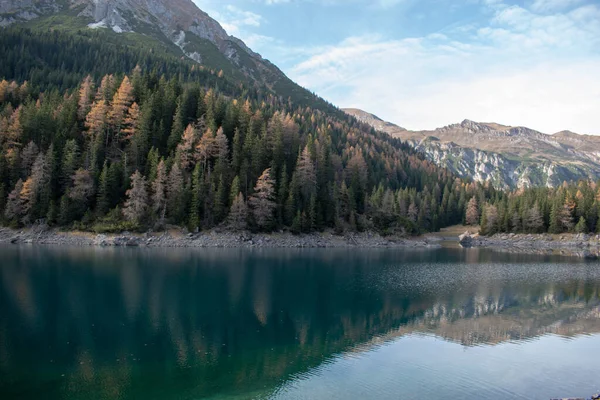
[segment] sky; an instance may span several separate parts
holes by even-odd
[[[468,119],[483,122],[495,122],[515,126],[526,126],[548,134],[567,129],[577,133],[600,135],[600,0],[324,0],[194,0],[199,7],[221,23],[228,33],[242,39],[254,50],[274,63],[293,80],[338,106],[360,108],[408,129],[417,130],[432,129]]]

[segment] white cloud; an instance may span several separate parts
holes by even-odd
[[[474,30],[469,39],[457,40],[448,32],[444,35],[435,34],[420,38],[393,40],[373,35],[348,38],[340,43],[311,51],[304,49],[307,58],[293,67],[290,72],[291,77],[339,106],[362,108],[411,129],[430,129],[459,121],[464,118],[527,126],[550,133],[564,129],[585,133],[600,134],[600,81],[597,77],[600,66],[600,57],[597,51],[600,40],[600,9],[596,6],[585,6],[569,12],[542,15],[533,10],[520,7],[501,7],[495,2],[496,7],[488,26]]]
[[[531,9],[537,12],[551,12],[564,10],[576,5],[580,4],[583,0],[534,0],[531,6]]]
[[[219,6],[218,10],[213,8],[214,4],[211,0],[193,0],[199,8],[207,13],[221,24],[228,34],[244,39],[253,35],[250,31],[260,27],[266,22],[264,17],[254,12],[248,11],[232,4]]]
[[[360,4],[366,7],[372,7],[381,8],[385,9],[393,7],[399,4],[404,3],[411,0],[255,0],[253,1],[271,5],[293,3],[317,3],[322,6],[335,6],[353,4]]]
[[[194,0],[207,12],[221,22],[229,33],[241,38],[253,49],[272,58],[296,81],[338,105],[359,107],[411,129],[435,128],[466,118],[485,121],[494,121],[512,125],[524,125],[547,132],[568,129],[582,133],[600,134],[600,81],[597,77],[600,65],[600,4],[587,0],[526,0],[522,6],[510,6],[502,0],[468,0],[481,6],[484,20],[467,20],[453,25],[442,31],[409,39],[394,39],[374,34],[350,37],[336,44],[300,47],[290,46],[280,39],[263,35],[261,29],[268,23],[262,16],[243,9],[251,3],[275,5],[283,3],[314,2],[323,5],[363,4],[372,8],[384,8],[416,0],[263,0],[231,1],[238,6],[225,5],[219,0]]]

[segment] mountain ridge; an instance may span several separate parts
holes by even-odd
[[[258,84],[272,89],[278,85],[291,86],[291,81],[273,64],[249,48],[242,40],[228,34],[220,24],[199,8],[190,0],[85,0],[0,0],[0,27],[24,25],[35,29],[46,28],[50,30],[59,29],[101,29],[116,35],[136,35],[140,38],[152,38],[167,45],[174,52],[178,51],[186,57],[202,65],[234,77],[238,80],[246,79],[249,84]]]
[[[596,180],[600,178],[600,151],[595,151],[600,143],[600,137],[588,135],[581,135],[568,131],[563,131],[550,135],[523,126],[512,126],[495,123],[483,123],[466,119],[459,123],[449,125],[432,130],[412,131],[400,128],[393,124],[373,123],[373,119],[364,117],[372,114],[356,109],[343,109],[347,113],[368,124],[408,143],[438,165],[447,168],[462,177],[470,177],[479,182],[491,182],[497,189],[507,189],[537,186],[556,187],[564,181],[572,181],[580,179],[589,179]]]

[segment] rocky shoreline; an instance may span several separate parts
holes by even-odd
[[[497,234],[490,236],[481,236],[467,231],[463,234],[459,236],[459,243],[464,247],[473,247],[490,248],[505,251],[524,253],[547,254],[558,254],[579,257],[596,260],[600,258],[600,235],[572,234],[551,235],[549,234]]]
[[[163,232],[139,234],[125,233],[114,235],[95,234],[84,232],[61,232],[56,229],[34,228],[19,230],[0,228],[0,244],[31,244],[77,246],[122,247],[212,248],[440,248],[440,240],[436,238],[416,238],[412,239],[397,237],[383,237],[378,234],[369,232],[348,234],[341,236],[329,232],[298,235],[283,232],[270,234],[255,234],[248,232],[235,232],[213,231],[197,233],[186,233],[179,230],[171,230]]]

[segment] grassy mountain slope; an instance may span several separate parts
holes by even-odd
[[[87,1],[70,2],[66,1],[45,2],[54,3],[52,7],[36,7],[40,14],[30,19],[14,19],[10,26],[2,30],[2,36],[13,35],[12,42],[4,44],[8,46],[23,44],[13,36],[20,35],[29,42],[37,38],[43,41],[54,34],[72,35],[70,39],[85,45],[86,40],[93,48],[98,43],[116,46],[111,56],[124,55],[125,47],[129,52],[150,54],[170,63],[179,62],[190,68],[199,65],[217,75],[221,70],[226,79],[235,84],[242,84],[247,87],[271,93],[286,99],[290,98],[295,104],[313,107],[331,112],[332,108],[324,101],[293,82],[274,65],[249,49],[237,38],[224,36],[224,39],[212,41],[195,33],[199,28],[195,25],[187,24],[188,30],[171,31],[165,26],[165,22],[145,13],[143,19],[135,11],[120,11],[120,17],[127,23],[127,30],[114,26],[107,25],[106,18],[96,23],[94,17],[85,13]],[[41,66],[47,65],[53,70],[60,69],[63,65],[55,65],[60,61],[50,59],[40,52],[35,51],[36,44],[24,47],[24,56],[37,60]],[[9,66],[4,65],[0,72],[0,76],[8,79],[21,78],[29,80],[33,84],[37,83],[33,71],[28,78],[24,72],[12,74]],[[183,0],[184,6],[193,7],[192,11],[199,13],[200,17],[215,25],[216,33],[209,31],[207,37],[223,36],[217,23],[192,5]],[[128,72],[133,68],[127,60],[123,60],[120,71]],[[86,72],[101,71],[103,65],[98,65],[91,68],[86,68]],[[20,7],[26,10],[22,12],[31,13],[31,8],[26,1]],[[1,14],[0,18],[8,20],[12,14],[17,18],[19,11],[11,14]],[[21,60],[13,60],[13,70],[20,69],[16,64]],[[177,28],[182,27],[176,20],[171,22]],[[113,67],[113,71],[105,70],[99,74],[115,72]],[[30,31],[19,33],[22,28]],[[74,55],[81,55],[81,51]]]

